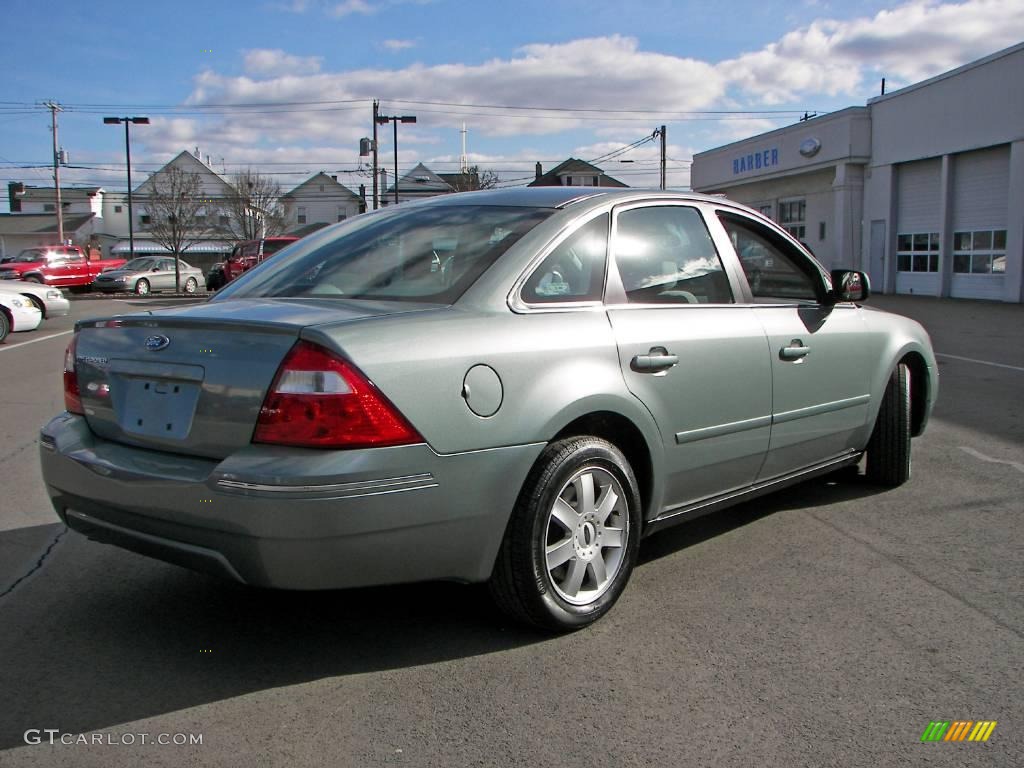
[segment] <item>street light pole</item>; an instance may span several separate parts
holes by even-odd
[[[376,124],[384,125],[391,121],[394,125],[395,182],[394,180],[395,195],[395,204],[399,204],[399,191],[398,186],[399,182],[398,169],[398,137],[397,126],[399,122],[404,123],[417,123],[416,116],[407,115],[401,116],[385,116],[377,114],[375,118],[375,145],[376,143]]]
[[[373,102],[373,134],[372,145],[373,167],[373,201],[372,206],[374,211],[378,209],[378,151],[377,147],[378,135],[378,125],[379,103],[376,99]]]
[[[125,126],[125,138],[128,192],[127,196],[129,227],[129,260],[134,259],[134,231],[131,176],[130,143],[129,124],[150,124],[149,117],[129,117],[104,117],[103,124],[119,124],[123,122]]]

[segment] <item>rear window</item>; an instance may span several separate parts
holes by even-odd
[[[219,294],[216,298],[271,297],[305,297],[409,301],[451,304],[477,280],[479,276],[519,239],[553,212],[549,209],[460,205],[450,206],[412,207],[350,220],[351,224],[305,239],[280,258],[263,262]]]

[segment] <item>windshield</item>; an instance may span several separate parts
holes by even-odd
[[[151,269],[155,264],[154,260],[150,258],[135,258],[123,265],[120,269],[132,271],[145,271]]]
[[[531,208],[453,205],[441,207],[418,207],[353,219],[351,224],[302,241],[288,252],[250,271],[214,299],[253,297],[320,297],[453,303],[480,275],[529,230],[551,214],[552,210]]]

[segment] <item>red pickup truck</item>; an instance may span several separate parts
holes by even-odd
[[[18,279],[60,287],[88,287],[99,273],[118,267],[125,263],[125,259],[88,259],[82,248],[75,246],[42,246],[24,250],[16,256],[3,259],[0,263],[0,280],[13,280]]]

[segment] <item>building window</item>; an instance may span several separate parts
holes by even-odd
[[[225,227],[229,225],[229,216],[223,214],[219,216],[219,226]]]
[[[206,227],[207,219],[206,215],[198,214],[195,217],[194,223],[196,227]]]
[[[301,224],[305,224],[307,221],[306,207],[301,207],[301,206],[297,208],[297,223]]]
[[[953,273],[970,274],[1004,274],[1006,269],[1006,230],[997,230],[963,231],[954,233],[953,256]]]
[[[47,203],[43,205],[43,212],[55,212],[56,208],[54,204]]]
[[[566,186],[572,186],[572,178],[571,176],[567,176],[565,177],[566,181]]]
[[[319,190],[321,193],[324,192],[324,185],[322,184],[319,185]]]
[[[114,213],[121,213],[122,211],[122,206],[120,205],[115,205],[114,208]]]
[[[755,209],[764,216],[768,218],[772,218],[772,209],[773,207],[771,203],[761,204],[755,206]]]
[[[151,216],[144,214],[139,216],[140,224],[146,225],[150,224],[151,220]]]
[[[338,206],[337,211],[337,221],[344,221],[346,218],[345,210],[343,206]]]
[[[823,222],[819,222],[819,240],[826,240],[826,222],[822,221]]]
[[[803,243],[806,239],[806,228],[805,224],[806,202],[803,198],[797,200],[783,201],[779,203],[779,216],[778,221],[786,231]]]
[[[926,233],[897,234],[897,270],[901,272],[938,272],[940,237],[938,232]]]

